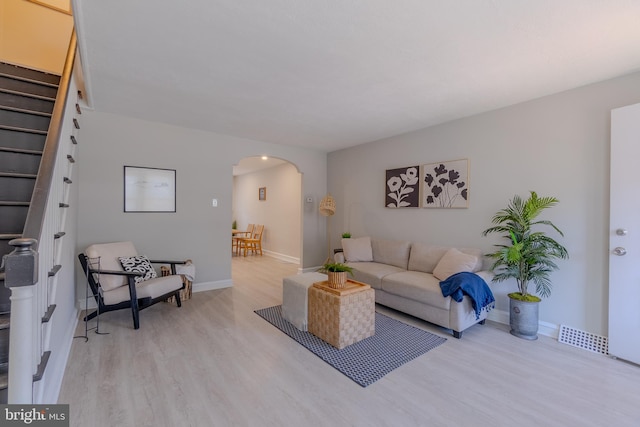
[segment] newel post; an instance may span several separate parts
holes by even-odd
[[[34,342],[32,337],[35,315],[33,311],[34,286],[38,280],[38,253],[34,250],[38,242],[34,239],[21,238],[12,240],[8,243],[16,249],[2,258],[5,272],[5,286],[11,289],[11,314],[9,352],[8,403],[18,404],[33,403],[33,374],[32,370]]]

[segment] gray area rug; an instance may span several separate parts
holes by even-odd
[[[401,322],[379,313],[375,317],[375,335],[339,350],[312,334],[298,329],[282,317],[281,305],[254,311],[260,316],[354,381],[363,387],[370,385],[398,367],[444,343],[446,339]]]

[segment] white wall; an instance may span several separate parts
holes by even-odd
[[[513,195],[527,196],[530,190],[559,198],[561,204],[545,213],[545,217],[555,223],[565,234],[559,241],[567,247],[571,259],[559,262],[560,269],[551,276],[554,286],[551,297],[540,305],[540,320],[557,325],[563,324],[606,336],[607,323],[609,155],[610,109],[640,102],[640,72],[631,75],[490,112],[356,147],[330,153],[328,159],[328,189],[336,198],[338,209],[332,229],[332,239],[338,239],[341,231],[351,231],[355,237],[366,235],[382,238],[399,239],[454,246],[464,245],[479,247],[489,252],[499,237],[481,237],[482,231],[490,226],[493,214],[504,207]],[[468,158],[470,163],[470,207],[466,209],[384,209],[385,169],[457,159]],[[508,310],[507,293],[515,290],[515,283],[492,284],[499,310]]]
[[[248,174],[241,175],[234,177],[233,204],[233,219],[237,221],[238,228],[244,230],[249,223],[265,225],[262,245],[264,250],[276,256],[295,262],[299,262],[301,243],[301,210],[302,206],[301,181],[301,175],[292,164],[287,163],[282,165]],[[266,201],[258,201],[258,189],[262,187],[266,187]]]
[[[89,111],[83,114],[82,141],[79,141],[79,190],[78,251],[83,251],[90,243],[115,241],[128,239],[134,242],[139,252],[154,258],[193,259],[198,272],[193,288],[228,286],[231,282],[230,228],[232,223],[232,167],[245,157],[266,155],[291,161],[302,174],[302,190],[317,199],[326,193],[326,153],[242,139],[104,113]],[[123,165],[177,169],[177,213],[123,213]],[[301,266],[309,268],[319,265],[323,261],[325,224],[315,208],[304,208],[302,218],[304,241]],[[210,203],[213,198],[218,198],[219,207],[213,208]]]

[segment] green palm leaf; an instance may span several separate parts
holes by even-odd
[[[536,293],[543,297],[549,297],[551,290],[550,274],[559,268],[554,260],[569,258],[566,248],[542,231],[532,229],[536,227],[550,227],[563,237],[562,231],[550,221],[536,218],[545,210],[558,204],[558,200],[554,197],[540,197],[532,190],[528,199],[524,200],[518,195],[514,196],[505,209],[500,210],[493,216],[492,221],[493,226],[484,231],[483,235],[498,233],[508,240],[508,245],[495,245],[496,251],[486,255],[495,260],[491,268],[495,274],[493,281],[499,282],[515,278],[520,293],[524,296],[528,296],[528,285],[531,281],[536,287]]]

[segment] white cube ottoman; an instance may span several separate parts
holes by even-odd
[[[307,331],[308,323],[308,290],[315,282],[327,281],[327,275],[315,272],[311,272],[285,277],[283,280],[283,299],[282,310],[283,318],[291,323],[298,329],[303,331]]]

